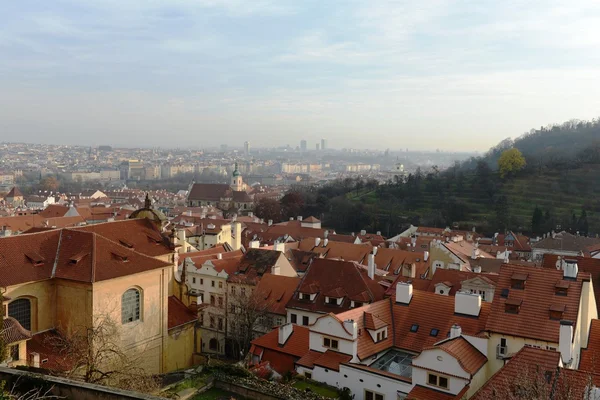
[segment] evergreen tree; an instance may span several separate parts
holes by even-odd
[[[542,210],[537,206],[536,206],[533,213],[532,220],[532,233],[537,234],[541,233],[541,229],[544,217]]]

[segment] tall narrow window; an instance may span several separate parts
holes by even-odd
[[[8,316],[14,318],[20,323],[22,327],[28,330],[31,330],[31,301],[25,298],[21,298],[11,302],[8,306]]]
[[[140,320],[140,303],[141,295],[139,290],[135,289],[128,289],[122,296],[122,323],[125,324],[135,321]]]

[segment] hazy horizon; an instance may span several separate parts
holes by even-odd
[[[531,129],[572,119],[591,119],[600,116],[600,3],[593,1],[457,1],[432,0],[418,4],[402,1],[177,0],[121,1],[109,0],[34,2],[6,2],[0,8],[0,141],[175,148],[220,146],[241,147],[247,139],[254,147],[295,146],[304,138],[310,146],[325,137],[331,147],[460,151],[485,151],[506,137],[514,138]]]

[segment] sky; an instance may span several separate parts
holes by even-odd
[[[507,137],[515,137],[533,128],[574,119],[590,119],[600,117],[600,2],[596,0],[503,0],[397,0],[84,0],[20,1],[0,0],[0,140],[67,144],[195,148],[220,145],[241,146],[247,139],[254,148],[289,144],[296,147],[303,138],[311,145],[326,137],[331,148],[485,150]]]

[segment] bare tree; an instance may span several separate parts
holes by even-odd
[[[25,391],[19,391],[19,381],[18,379],[9,392],[6,389],[6,384],[4,381],[0,381],[0,400],[53,400],[64,399],[64,397],[58,396],[52,394],[52,388],[46,390],[39,388],[28,389]]]
[[[228,332],[230,339],[233,339],[241,358],[246,354],[250,347],[250,343],[254,338],[254,332],[259,325],[263,324],[270,318],[269,309],[271,302],[265,299],[263,295],[255,290],[255,286],[247,285],[235,285],[228,295],[228,319],[229,327]]]
[[[140,365],[140,356],[126,352],[123,348],[118,324],[108,316],[97,317],[91,327],[79,327],[68,333],[60,331],[57,335],[50,336],[47,340],[47,344],[59,354],[57,362],[61,369],[69,371],[68,375],[75,379],[80,379],[86,382],[119,387],[137,391],[150,392],[157,388],[157,382],[152,376],[146,373]]]
[[[7,290],[1,287],[0,288],[0,364],[6,360],[7,350],[8,352],[8,346],[4,338],[5,331],[3,327],[4,313],[4,307],[2,303],[3,299],[3,295]]]

